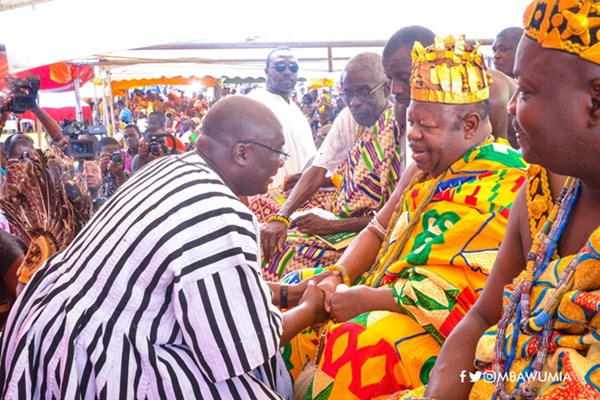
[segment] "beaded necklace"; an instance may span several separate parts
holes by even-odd
[[[528,169],[527,188],[526,192],[527,200],[527,205],[529,217],[529,222],[532,241],[535,240],[536,233],[541,229],[554,205],[549,186],[549,184],[546,170],[538,165],[531,164]]]
[[[554,320],[553,318],[561,298],[572,287],[575,268],[579,261],[580,254],[574,257],[561,276],[553,295],[546,304],[543,311],[535,317],[530,317],[530,297],[532,284],[547,267],[579,194],[580,186],[580,181],[569,176],[564,186],[559,197],[542,228],[537,234],[527,257],[527,264],[524,278],[516,287],[510,298],[509,304],[505,308],[501,319],[498,325],[497,337],[494,349],[494,358],[492,365],[496,377],[509,370],[515,356],[517,339],[519,332],[530,335],[540,334],[538,350],[533,363],[531,376],[536,376],[544,366],[548,353]],[[506,392],[502,379],[496,379],[495,386],[495,396],[505,400],[516,398],[533,399],[536,394],[533,381],[523,382],[510,393]],[[507,329],[514,314],[517,327],[514,331],[508,357],[502,366],[503,354]]]

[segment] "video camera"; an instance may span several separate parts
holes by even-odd
[[[177,147],[176,139],[172,134],[164,133],[156,133],[152,134],[149,134],[148,137],[150,140],[148,144],[150,148],[150,152],[155,156],[160,156],[160,147],[162,144],[158,142],[158,139],[162,137],[169,137],[171,140],[171,145],[169,154],[173,154],[176,153]],[[169,149],[170,148],[165,148],[165,154]]]
[[[63,135],[69,138],[66,154],[76,159],[81,159],[90,160],[95,158],[98,148],[98,140],[92,136],[90,137],[81,138],[82,135],[107,135],[107,130],[103,125],[89,126],[87,129],[82,127],[78,122],[72,122],[61,131]]]
[[[28,74],[26,80],[21,78],[16,77],[6,76],[5,80],[10,91],[9,95],[10,100],[3,109],[1,104],[0,106],[0,113],[8,112],[21,113],[30,110],[35,109],[37,105],[37,95],[40,85],[40,78],[36,75]]]

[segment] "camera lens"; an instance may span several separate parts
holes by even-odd
[[[160,155],[160,151],[158,143],[150,143],[150,149],[152,154],[156,156]]]
[[[86,146],[82,144],[73,144],[72,148],[74,153],[77,154],[81,154],[86,152]]]
[[[120,163],[124,162],[123,161],[122,155],[118,152],[116,152],[111,154],[111,159],[114,164]]]

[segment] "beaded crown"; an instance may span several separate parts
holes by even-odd
[[[487,69],[478,45],[473,46],[465,42],[465,38],[462,34],[456,39],[452,36],[448,36],[445,40],[436,36],[433,44],[425,48],[419,42],[415,42],[412,52],[412,66],[410,82],[411,86],[411,99],[418,101],[451,104],[469,104],[479,102],[489,98],[489,87],[491,80],[487,73]]]
[[[523,17],[523,22],[525,29],[525,35],[539,43],[544,48],[561,50],[578,55],[583,59],[600,65],[600,1],[594,0],[535,0],[527,8]]]

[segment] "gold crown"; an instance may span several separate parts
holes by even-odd
[[[420,42],[415,42],[412,52],[411,91],[411,100],[450,104],[469,104],[483,101],[489,98],[489,87],[491,80],[487,74],[484,59],[480,52],[479,45],[473,46],[465,42],[465,38],[463,34],[456,39],[452,36],[448,36],[445,40],[436,36],[432,45],[424,48]]]
[[[600,63],[600,8],[600,1],[590,0],[535,0],[527,8],[524,14],[523,19],[526,35],[539,43],[542,47],[547,48],[561,50],[578,55],[581,58],[594,63]]]

